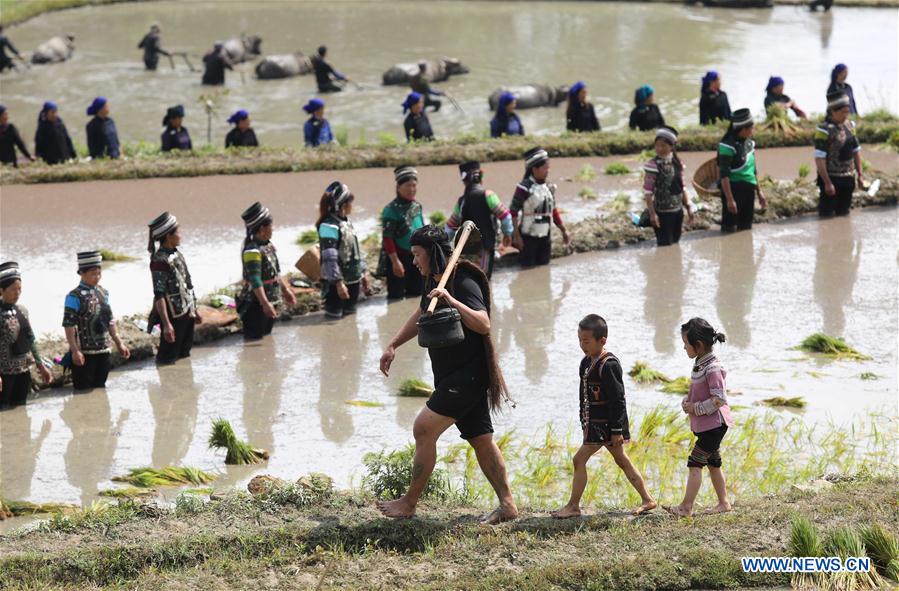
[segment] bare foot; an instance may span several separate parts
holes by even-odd
[[[716,506],[706,511],[711,514],[724,513],[732,511],[732,504],[726,501],[722,503],[720,501]]]
[[[671,514],[678,517],[692,517],[692,508],[686,508],[681,505],[669,506],[663,505],[664,509]]]
[[[514,505],[508,506],[501,505],[489,514],[480,519],[480,523],[488,525],[496,525],[504,522],[513,520],[518,517],[518,510]]]
[[[409,501],[404,497],[391,501],[378,501],[376,505],[383,515],[389,518],[396,519],[407,519],[412,518],[415,514],[416,508],[416,504]]]
[[[582,515],[581,511],[579,506],[571,507],[573,506],[566,505],[562,509],[552,512],[551,516],[557,519],[565,519],[569,518],[578,517]]]
[[[636,515],[635,516],[644,514],[654,509],[658,506],[656,500],[650,500],[644,502],[636,508],[632,510],[632,515]]]

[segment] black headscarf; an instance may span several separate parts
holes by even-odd
[[[448,235],[444,229],[434,225],[429,224],[420,228],[413,233],[410,239],[410,245],[422,247],[429,251],[430,257],[430,261],[429,265],[431,274],[435,275],[443,273],[446,269],[450,258],[452,254],[452,247]]]

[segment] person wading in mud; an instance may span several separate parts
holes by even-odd
[[[491,412],[497,410],[508,395],[490,335],[491,326],[490,313],[491,300],[488,280],[479,267],[470,261],[459,260],[446,289],[437,287],[452,254],[449,240],[444,230],[429,224],[414,232],[411,238],[414,263],[424,278],[426,289],[420,303],[389,343],[380,360],[380,369],[386,377],[396,354],[396,349],[417,336],[417,321],[427,309],[431,298],[439,298],[439,307],[451,306],[460,313],[464,340],[456,345],[428,349],[434,375],[435,390],[414,422],[413,431],[415,442],[411,484],[406,494],[399,499],[378,502],[378,508],[385,516],[396,519],[409,518],[415,515],[416,506],[436,464],[436,443],[442,433],[455,423],[461,435],[474,449],[481,469],[499,498],[499,507],[482,519],[484,523],[495,524],[517,518],[518,511],[510,490],[503,456],[493,439]]]

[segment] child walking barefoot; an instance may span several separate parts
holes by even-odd
[[[687,355],[695,361],[692,373],[689,394],[682,400],[682,409],[689,416],[691,429],[698,439],[687,461],[689,473],[684,498],[680,505],[664,508],[678,517],[687,517],[693,515],[693,506],[702,482],[702,468],[707,466],[712,483],[718,498],[718,504],[709,512],[720,513],[731,511],[732,507],[728,499],[719,448],[724,435],[733,424],[726,398],[725,372],[712,350],[715,342],[725,342],[725,335],[714,330],[708,322],[700,318],[693,318],[681,327],[682,337]]]
[[[578,334],[581,348],[585,355],[580,365],[580,415],[584,436],[582,445],[573,457],[574,471],[571,495],[567,505],[552,514],[556,518],[576,517],[581,514],[580,503],[588,478],[586,467],[588,460],[603,447],[607,449],[642,499],[642,504],[631,511],[633,515],[639,515],[655,508],[658,504],[647,491],[644,480],[627,455],[623,445],[629,438],[628,421],[621,365],[617,358],[605,349],[608,330],[606,321],[598,315],[592,314],[585,317],[579,324]]]

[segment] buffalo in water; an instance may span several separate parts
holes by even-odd
[[[223,43],[223,49],[229,61],[233,64],[241,63],[255,59],[261,54],[261,48],[262,38],[254,35],[248,36],[242,34],[239,38],[233,38],[229,39]]]
[[[276,79],[308,74],[313,71],[311,59],[300,51],[290,54],[280,54],[267,56],[257,64],[255,70],[256,76],[260,79]]]
[[[490,94],[488,101],[491,110],[496,110],[500,95],[504,92],[511,92],[516,98],[517,108],[526,109],[547,106],[555,106],[565,101],[568,96],[568,86],[554,86],[533,83],[520,86],[505,87],[497,89]]]
[[[73,54],[75,49],[74,40],[74,35],[68,33],[67,35],[54,37],[42,44],[32,53],[31,62],[35,64],[42,64],[63,62],[69,59]]]
[[[458,59],[445,57],[435,60],[426,60],[426,74],[431,83],[441,82],[447,79],[452,75],[466,74],[470,72],[469,68],[461,63]],[[411,80],[419,71],[419,63],[401,63],[395,65],[383,73],[382,78],[383,85],[404,85],[409,84]]]

